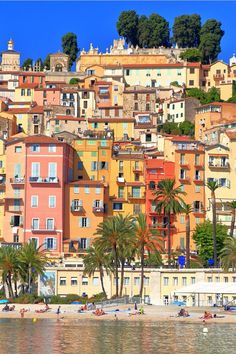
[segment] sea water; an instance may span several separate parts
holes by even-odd
[[[207,324],[208,332],[204,333],[204,327],[207,326],[201,323],[167,322],[142,321],[130,320],[125,321],[121,320],[95,320],[75,319],[63,320],[39,319],[34,322],[30,319],[0,319],[0,354],[155,354],[171,354],[175,353],[182,354],[196,354],[200,353],[207,354],[236,354],[236,329],[234,324],[228,324],[212,323]]]

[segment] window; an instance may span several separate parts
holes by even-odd
[[[94,286],[98,286],[99,284],[99,277],[93,277],[93,284]]]
[[[136,101],[134,105],[134,110],[137,111],[138,111],[138,103]]]
[[[29,89],[27,89],[27,96],[30,96],[31,94],[31,90]]]
[[[37,162],[33,162],[31,166],[31,177],[40,177],[40,163]]]
[[[113,203],[113,210],[123,210],[123,204],[121,203]]]
[[[201,190],[201,186],[197,185],[195,187],[195,191],[196,193],[200,193]]]
[[[181,224],[185,224],[185,217],[186,216],[182,215],[180,217],[180,222]]]
[[[36,248],[40,247],[39,246],[39,239],[34,237],[31,237],[30,240],[31,241],[35,243]]]
[[[194,86],[194,80],[189,80],[189,86]]]
[[[46,229],[49,230],[54,230],[54,219],[50,218],[49,217],[46,221]]]
[[[83,108],[86,109],[88,108],[88,101],[84,101],[83,104]]]
[[[195,68],[190,68],[190,74],[194,74],[195,72]]]
[[[134,286],[139,286],[140,284],[140,277],[134,277]]]
[[[101,188],[98,186],[96,186],[95,194],[96,193],[98,196],[101,192]]]
[[[36,195],[32,195],[31,198],[31,207],[34,208],[38,207],[38,196]]]
[[[148,133],[147,135],[146,133],[146,142],[151,142],[152,140],[152,135]]]
[[[141,197],[140,196],[140,187],[132,187],[132,197],[137,198]]]
[[[186,277],[182,277],[182,285],[185,286],[187,285],[187,278]]]
[[[91,164],[91,171],[93,171],[97,170],[98,165],[97,161],[92,161]]]
[[[88,277],[84,276],[82,276],[82,285],[83,285],[87,286],[88,284]]]
[[[139,204],[134,204],[133,207],[133,214],[136,215],[140,214],[141,212],[141,205]]]
[[[79,194],[79,187],[80,186],[76,185],[74,187],[74,192],[75,194]]]
[[[229,281],[228,277],[224,277],[224,282],[227,283],[228,283],[228,279]]]
[[[178,286],[178,277],[174,277],[173,280],[173,284],[174,286]]]
[[[97,151],[92,151],[91,153],[91,157],[96,157],[97,155]]]
[[[56,152],[56,145],[54,144],[49,144],[48,151],[51,152]]]
[[[57,243],[55,238],[46,238],[46,248],[50,250],[55,250],[57,247]]]
[[[195,180],[201,180],[200,172],[201,171],[197,170],[195,172]]]
[[[191,284],[195,284],[196,280],[196,278],[195,277],[191,277]]]
[[[85,189],[84,187],[85,191],[85,194],[89,194],[90,193],[90,189],[88,185],[85,185]]]
[[[198,217],[195,218],[195,223],[198,224],[200,223],[200,218]]]
[[[79,161],[78,162],[77,166],[78,170],[83,170],[83,162]]]
[[[163,284],[164,286],[168,286],[169,282],[169,278],[168,277],[164,277],[163,280]]]
[[[57,163],[51,162],[49,163],[48,164],[48,177],[54,178],[57,177]]]
[[[79,226],[83,228],[89,227],[89,218],[85,217],[81,217],[80,219],[79,217]]]
[[[65,286],[66,284],[66,277],[60,277],[60,286]]]
[[[107,171],[108,167],[108,162],[104,161],[101,161],[100,164],[100,168],[101,170],[106,169]]]
[[[216,282],[220,282],[220,277],[216,276],[215,279]]]
[[[81,249],[87,249],[87,238],[81,238],[79,242],[79,245]]]
[[[124,284],[125,286],[129,285],[130,279],[129,277],[124,277]]]
[[[77,277],[71,277],[71,286],[77,286],[78,282]]]
[[[49,196],[48,199],[48,204],[49,208],[55,208],[56,206],[56,196]]]
[[[37,218],[33,218],[32,221],[32,229],[34,230],[38,230],[39,228],[39,219]]]
[[[22,151],[22,147],[20,146],[16,146],[15,149],[15,153],[21,153]]]
[[[118,198],[124,198],[124,187],[118,187]]]
[[[147,286],[149,285],[149,277],[146,277],[145,275],[144,280],[144,285]]]
[[[31,151],[34,152],[40,152],[40,145],[38,144],[34,144],[32,145],[31,146]]]
[[[25,89],[21,89],[21,96],[25,96]]]

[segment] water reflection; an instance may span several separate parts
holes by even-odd
[[[53,320],[39,320],[35,323],[29,319],[0,319],[1,332],[0,339],[0,354],[75,354],[79,353],[88,354],[154,354],[158,353],[165,354],[180,353],[197,354],[201,353],[206,354],[234,354],[236,346],[236,338],[234,325],[224,324],[208,324],[208,335],[203,334],[203,324],[189,324],[181,322],[152,322],[112,320],[103,321],[89,320],[66,320],[66,322]]]

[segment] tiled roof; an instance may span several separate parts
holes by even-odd
[[[235,138],[236,140],[236,131],[227,131],[225,132],[226,134],[229,138],[230,139],[234,140]]]
[[[19,88],[37,88],[39,85],[39,83],[21,83],[19,86]]]
[[[47,143],[60,144],[64,142],[61,142],[54,138],[48,136],[42,135],[36,135],[32,136],[29,136],[25,138],[25,143],[29,144],[32,143]]]

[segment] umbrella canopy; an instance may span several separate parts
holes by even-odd
[[[2,304],[9,303],[9,300],[5,299],[1,299],[3,300],[0,300],[0,304]]]

